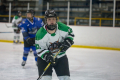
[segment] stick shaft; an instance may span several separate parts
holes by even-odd
[[[44,70],[44,72],[42,74],[37,80],[40,80],[43,76],[49,67],[51,63],[49,63]],[[53,57],[56,58],[59,53],[60,53],[61,49],[56,53],[57,54]]]

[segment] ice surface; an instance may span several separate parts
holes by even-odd
[[[71,80],[120,80],[120,51],[104,50],[92,49],[74,48],[70,48],[66,53],[68,57],[70,66]],[[23,44],[18,44],[18,45],[11,43],[4,43],[0,42],[0,80],[36,80],[38,77],[38,71],[35,63],[33,54],[29,54],[26,66],[25,65],[25,69],[24,70],[21,66],[23,51]],[[58,80],[57,76],[56,75],[54,71],[53,74],[53,79],[51,80]]]

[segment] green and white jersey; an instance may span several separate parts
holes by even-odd
[[[22,21],[22,17],[14,16],[13,20],[12,21],[12,27],[15,29],[17,29],[18,24]]]
[[[57,29],[55,33],[51,34],[49,34],[46,30],[45,25],[39,29],[37,33],[36,32],[35,42],[36,50],[38,54],[38,56],[42,58],[43,60],[43,55],[47,52],[49,52],[48,47],[49,49],[49,45],[55,42],[64,42],[62,41],[66,38],[71,38],[69,39],[73,40],[73,34],[74,36],[72,29],[66,25],[60,22],[57,22]],[[60,52],[57,56],[57,58],[63,57],[65,54],[65,52]],[[54,53],[52,54],[54,55],[58,52]]]

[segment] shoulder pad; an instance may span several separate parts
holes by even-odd
[[[36,40],[41,40],[47,33],[47,31],[42,27],[37,31],[36,36]]]
[[[66,25],[60,22],[57,22],[58,26],[58,29],[63,31],[68,32],[68,30],[71,28]]]

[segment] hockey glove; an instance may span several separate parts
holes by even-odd
[[[65,41],[61,43],[60,47],[62,47],[61,53],[62,52],[64,52],[74,44],[73,40],[69,39],[71,38],[67,38],[64,40]]]
[[[26,40],[29,45],[32,46],[33,46],[34,42],[35,43],[32,38],[27,38]]]
[[[47,63],[51,63],[51,65],[55,65],[57,61],[57,58],[54,58],[51,52],[47,53],[45,53],[43,57],[43,58]]]
[[[16,31],[16,33],[20,33],[20,29],[19,27]]]

